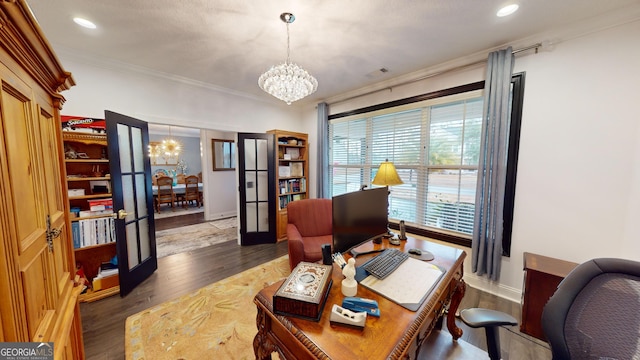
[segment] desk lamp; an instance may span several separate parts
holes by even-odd
[[[372,182],[372,184],[382,186],[389,186],[400,185],[404,183],[400,178],[393,163],[388,161],[388,159],[381,163],[375,177]],[[388,235],[392,237],[393,233],[389,228],[387,223]],[[389,200],[388,203],[389,206]]]

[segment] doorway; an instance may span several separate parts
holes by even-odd
[[[170,139],[176,140],[181,146],[181,153],[176,157],[165,157],[159,156],[151,162],[153,172],[168,172],[187,175],[200,175],[203,198],[203,203],[200,207],[193,202],[184,207],[182,203],[175,204],[173,208],[168,204],[161,204],[160,213],[154,212],[156,224],[156,236],[159,240],[159,257],[166,256],[193,250],[193,246],[178,246],[174,247],[169,243],[162,244],[163,236],[170,243],[172,235],[184,238],[192,238],[203,237],[202,243],[234,240],[238,238],[236,228],[230,228],[229,218],[235,218],[237,211],[237,190],[235,185],[236,179],[235,171],[213,171],[213,164],[211,139],[228,139],[233,142],[236,134],[232,132],[227,132],[153,123],[149,125],[149,132],[150,142],[159,143],[163,140]]]

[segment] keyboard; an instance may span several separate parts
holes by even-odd
[[[368,273],[379,279],[384,279],[400,266],[403,262],[409,258],[409,254],[396,249],[389,248],[384,250],[383,252],[364,263],[362,266]]]

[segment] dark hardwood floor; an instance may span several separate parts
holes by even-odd
[[[125,322],[127,317],[155,305],[177,297],[286,254],[287,250],[287,242],[282,242],[275,244],[240,247],[235,241],[231,241],[190,252],[170,256],[158,259],[158,270],[124,298],[114,296],[91,303],[81,303],[81,311],[86,360],[101,360],[124,359]],[[529,360],[550,359],[548,346],[543,342],[520,333],[517,326],[509,329],[502,328],[500,332],[504,359],[524,359]],[[516,319],[520,319],[520,305],[468,286],[460,308],[475,307],[487,307],[511,313]],[[200,213],[156,220],[156,231],[204,222],[204,215]],[[462,340],[486,351],[484,332],[480,329],[471,329],[458,321],[464,332]],[[447,355],[443,359],[462,359],[466,357]],[[442,346],[445,347],[455,343],[446,338]],[[448,354],[448,349],[443,349],[440,354]],[[429,358],[426,352],[419,359]]]

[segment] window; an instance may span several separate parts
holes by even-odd
[[[390,187],[389,206],[389,218],[393,220],[404,220],[413,232],[469,246],[473,230],[475,199],[483,106],[483,95],[484,81],[456,88],[346,113],[329,116],[329,183],[332,196],[358,190],[363,185],[370,186],[380,163],[386,160],[393,162],[404,184]],[[509,164],[513,168],[512,181],[515,184],[515,168],[510,154]],[[506,248],[510,249],[510,232]],[[517,143],[509,146],[517,151]],[[514,187],[508,195],[513,199]],[[519,118],[516,128],[519,135]]]

